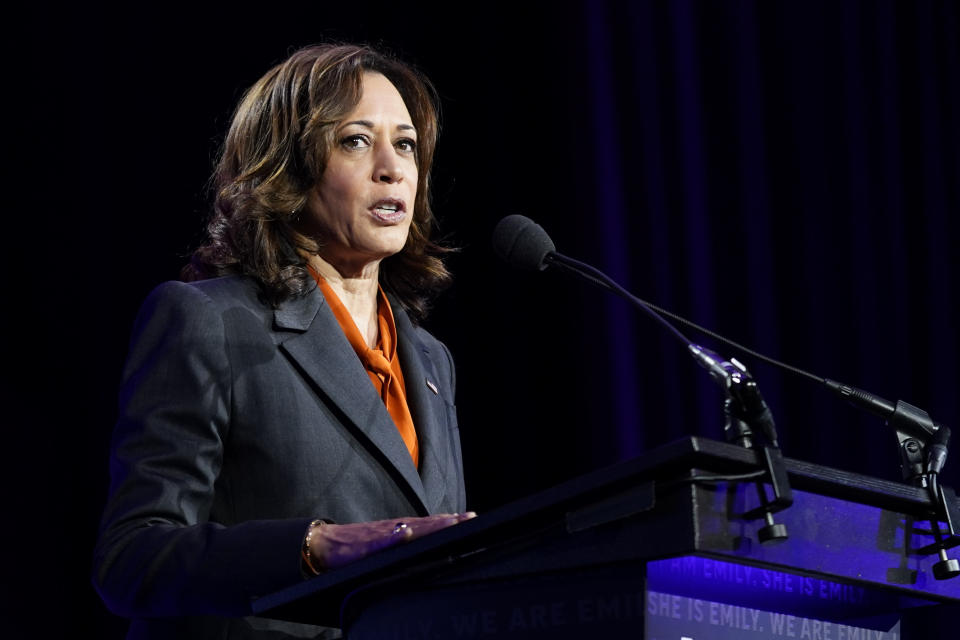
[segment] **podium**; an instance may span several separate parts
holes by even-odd
[[[960,577],[937,581],[931,568],[940,557],[924,548],[933,543],[934,506],[925,490],[791,459],[784,460],[794,499],[792,506],[774,515],[790,536],[777,544],[759,544],[757,534],[766,521],[743,517],[760,504],[755,481],[693,481],[693,474],[739,475],[762,468],[757,452],[707,439],[687,437],[631,460],[582,476],[460,524],[253,601],[255,615],[343,628],[347,638],[571,638],[722,639],[731,638],[892,639],[933,637],[910,629],[923,628],[923,621],[960,607]]]

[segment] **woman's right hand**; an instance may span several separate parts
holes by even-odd
[[[313,525],[309,533],[309,551],[311,555],[311,565],[319,571],[343,566],[367,556],[375,552],[398,544],[407,542],[477,516],[473,511],[459,514],[440,514],[423,517],[414,517],[346,524],[329,524],[325,523]]]

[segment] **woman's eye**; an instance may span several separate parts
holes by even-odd
[[[369,147],[369,140],[363,135],[357,134],[344,137],[341,141],[341,145],[347,149],[359,149]]]
[[[395,143],[396,148],[402,152],[413,153],[416,149],[417,145],[416,141],[408,138],[403,139],[399,140]]]

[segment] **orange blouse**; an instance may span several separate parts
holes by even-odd
[[[397,338],[395,321],[390,304],[382,288],[379,288],[377,317],[378,327],[378,339],[374,348],[368,348],[360,332],[345,306],[324,278],[312,269],[310,270],[345,335],[365,368],[372,383],[382,399],[408,449],[415,466],[419,465],[419,455],[417,435],[406,399],[405,385],[397,351]]]

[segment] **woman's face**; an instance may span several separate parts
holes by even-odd
[[[308,198],[309,232],[320,239],[320,256],[346,277],[361,275],[378,266],[381,260],[400,251],[404,246],[413,214],[418,180],[416,149],[417,133],[399,91],[380,73],[365,72],[362,81],[362,96],[356,107],[337,126],[335,142],[320,180]]]

